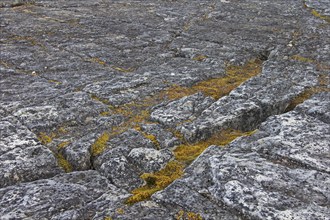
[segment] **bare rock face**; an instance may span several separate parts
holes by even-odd
[[[40,180],[29,183],[20,184],[0,189],[1,203],[0,207],[0,212],[3,219],[20,219],[24,218],[39,219],[79,219],[79,209],[104,194],[107,193],[112,195],[112,200],[115,201],[120,198],[119,193],[124,195],[126,193],[118,189],[109,182],[106,178],[101,176],[95,171],[87,171],[83,172],[76,172],[69,174],[62,174],[48,179]]]
[[[24,126],[13,116],[6,116],[1,118],[0,123],[0,131],[1,135],[0,146],[0,187],[9,186],[18,183],[31,181],[39,179],[48,178],[60,173],[63,172],[58,165],[56,159],[50,150],[40,144],[36,137],[28,128]]]
[[[260,127],[257,133],[249,137],[240,138],[233,142],[225,149],[217,146],[213,146],[206,150],[187,170],[184,178],[176,181],[163,191],[155,194],[153,200],[165,206],[169,204],[189,208],[201,213],[205,213],[205,218],[220,218],[216,208],[212,211],[208,211],[217,204],[231,214],[230,210],[235,210],[243,216],[250,219],[326,219],[329,214],[329,180],[330,180],[328,159],[329,146],[328,142],[330,129],[329,124],[319,120],[317,116],[306,115],[301,109],[313,109],[328,105],[330,101],[328,94],[323,93],[302,104],[294,111],[282,115],[270,117]],[[205,205],[208,201],[214,201],[209,205]],[[184,198],[183,195],[190,195]]]
[[[330,54],[330,2],[326,0],[276,0],[166,1],[162,0],[124,1],[71,1],[27,0],[17,1],[3,0],[0,6],[0,219],[230,219],[274,219],[321,220],[329,218],[330,164],[329,160],[330,120]],[[215,137],[221,140],[225,135],[221,132],[234,130],[246,135],[217,147],[213,142]],[[176,163],[183,167],[175,181],[171,178],[177,170],[168,168],[170,163]],[[179,149],[186,149],[185,154],[194,156],[190,161],[183,161],[178,155]],[[127,204],[138,191],[141,195],[133,204]],[[142,177],[153,176],[150,181]]]

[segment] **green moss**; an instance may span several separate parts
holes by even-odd
[[[109,141],[110,137],[109,133],[107,132],[105,132],[101,135],[100,135],[92,145],[91,148],[91,152],[92,156],[96,156],[100,154],[105,150],[107,146],[107,142]]]
[[[129,197],[126,201],[127,204],[131,204],[148,199],[149,199],[152,194],[163,189],[173,182],[175,180],[181,177],[183,174],[184,165],[181,163],[177,161],[171,161],[162,169],[161,170],[154,173],[146,173],[140,176],[143,180],[147,183],[143,186],[132,191],[133,196]]]

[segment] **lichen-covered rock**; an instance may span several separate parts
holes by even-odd
[[[249,137],[242,137],[233,142],[225,149],[215,146],[209,148],[186,169],[185,178],[176,181],[164,190],[152,196],[153,200],[165,206],[168,204],[181,206],[187,209],[201,212],[204,217],[212,219],[216,211],[203,210],[203,208],[213,206],[202,206],[207,202],[196,203],[198,196],[222,205],[223,210],[237,210],[235,215],[239,217],[241,213],[245,218],[254,219],[327,219],[330,213],[328,208],[329,202],[329,165],[327,160],[329,149],[329,124],[318,119],[319,115],[306,115],[307,110],[317,109],[321,106],[327,106],[330,102],[329,95],[324,93],[318,95],[298,106],[296,110],[282,115],[270,117],[260,127],[258,132]],[[186,190],[194,190],[195,194]]]
[[[226,128],[231,128],[243,130],[252,130],[258,126],[264,120],[271,115],[278,114],[284,111],[290,103],[292,99],[307,88],[318,84],[318,75],[316,69],[310,63],[302,64],[291,61],[283,61],[283,64],[287,62],[287,67],[282,66],[276,67],[271,55],[268,61],[264,64],[261,75],[253,78],[246,82],[236,89],[232,91],[229,95],[220,99],[204,110],[197,119],[192,122],[185,123],[184,125],[178,127],[187,140],[194,141],[206,138],[218,130]],[[289,79],[286,73],[290,73]],[[299,86],[295,86],[298,81]]]
[[[125,192],[120,190],[110,183],[106,178],[101,176],[95,171],[85,171],[83,172],[76,172],[69,174],[62,174],[48,179],[40,180],[29,183],[25,183],[0,189],[0,214],[2,219],[19,219],[23,218],[40,219],[79,219],[80,214],[79,210],[105,193],[111,194],[114,202],[120,194],[125,194]]]
[[[164,149],[166,150],[159,150],[148,148],[133,148],[128,155],[128,159],[140,170],[145,173],[149,173],[158,171],[159,170],[166,165],[173,156],[173,155],[170,150]]]
[[[26,182],[44,178],[48,178],[60,173],[63,172],[58,165],[55,157],[51,151],[45,147],[41,145],[36,136],[31,131],[12,116],[8,116],[0,118],[0,132],[1,136],[0,143],[0,188],[22,182]]]
[[[179,145],[181,143],[180,139],[176,137],[173,133],[163,128],[161,125],[157,124],[142,124],[141,127],[142,131],[146,132],[148,134],[154,135],[161,149],[171,148],[175,146],[175,145]]]
[[[154,147],[151,141],[143,136],[140,132],[131,129],[125,132],[110,140],[108,144],[109,148],[105,150],[102,154],[96,157],[93,161],[94,168],[100,172],[103,175],[109,178],[112,182],[114,184],[128,190],[131,190],[137,187],[143,183],[139,176],[141,175],[144,168],[138,166],[128,159],[128,156],[132,149],[139,148],[150,149],[154,148]]]
[[[201,93],[196,93],[196,94],[189,96],[183,98],[169,103],[154,110],[151,115],[151,119],[159,122],[165,125],[170,126],[174,126],[178,123],[188,120],[193,120],[205,109],[211,105],[214,101],[214,99],[210,97],[206,97]]]
[[[3,0],[0,4],[0,217],[5,219],[150,219],[234,219],[326,219],[329,215],[329,103],[330,49],[329,1],[295,0],[242,0],[166,1],[162,0],[112,1],[43,0],[27,1],[13,1]],[[226,129],[260,130],[249,137],[238,138],[225,149],[216,146],[210,147],[185,169],[184,176],[153,196],[149,200],[129,206],[124,202],[132,195],[127,192],[144,184],[139,175],[160,169],[169,161],[176,160],[175,147],[180,144],[193,150],[205,139]],[[73,173],[63,175],[63,170]],[[76,170],[97,170],[80,172]]]

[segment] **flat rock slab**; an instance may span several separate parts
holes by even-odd
[[[47,179],[21,184],[0,189],[0,196],[1,200],[0,205],[0,214],[2,219],[19,219],[23,218],[36,219],[79,219],[81,209],[89,203],[106,193],[111,194],[113,201],[120,198],[119,194],[125,195],[124,191],[120,190],[113,185],[105,178],[101,176],[95,171],[86,171],[82,172],[76,172],[69,174],[63,174]]]
[[[317,118],[323,113],[311,115],[306,114],[306,109],[314,109],[320,106],[327,106],[330,102],[328,94],[324,93],[318,95],[301,105],[294,111],[282,115],[270,117],[260,127],[257,133],[249,137],[242,137],[233,142],[226,149],[216,146],[210,147],[186,169],[185,178],[176,181],[163,191],[153,195],[153,200],[165,206],[169,204],[186,208],[200,213],[207,218],[211,219],[218,215],[216,211],[209,211],[203,204],[207,204],[201,198],[211,201],[231,213],[230,209],[238,212],[237,217],[243,216],[250,219],[326,219],[330,215],[329,208],[329,184],[330,176],[328,160],[329,156],[329,124],[322,122]]]
[[[8,116],[0,118],[0,131],[1,135],[0,144],[0,188],[22,182],[27,182],[39,179],[51,177],[64,171],[58,166],[57,161],[52,152],[38,141],[36,136],[27,127],[23,125],[13,116]]]
[[[329,1],[268,0],[174,1],[155,0],[131,1],[95,1],[3,0],[0,6],[0,219],[106,219],[183,219],[200,215],[207,219],[325,219],[329,216],[329,137],[330,110],[329,97],[330,55]],[[160,170],[170,161],[175,159],[173,151],[179,144],[194,144],[226,129],[236,129],[244,131],[259,130],[251,136],[238,138],[225,149],[216,146],[210,147],[187,168],[183,177],[145,201],[129,206],[124,203],[129,191],[144,184],[140,174]],[[210,97],[197,86],[215,78],[229,77],[231,68],[241,68],[255,60],[260,61],[260,73],[227,92],[214,95],[229,94],[216,99]],[[172,99],[170,95],[178,90],[198,88],[192,92],[171,95],[178,98]],[[95,154],[96,142],[98,150]]]

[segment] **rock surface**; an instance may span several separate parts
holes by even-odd
[[[0,219],[240,219],[328,219],[330,215],[330,126],[330,53],[330,1],[294,0],[149,1],[94,1],[2,0],[0,6]],[[150,199],[130,205],[125,203],[131,192],[144,184],[141,174],[157,172],[176,159],[175,148],[180,145],[194,146],[227,129],[256,132],[248,136],[238,138],[225,147],[209,146],[193,163],[185,165],[184,175],[162,190],[153,194]],[[249,70],[246,64],[259,72],[246,80],[240,80]],[[230,70],[238,70],[234,78]]]

